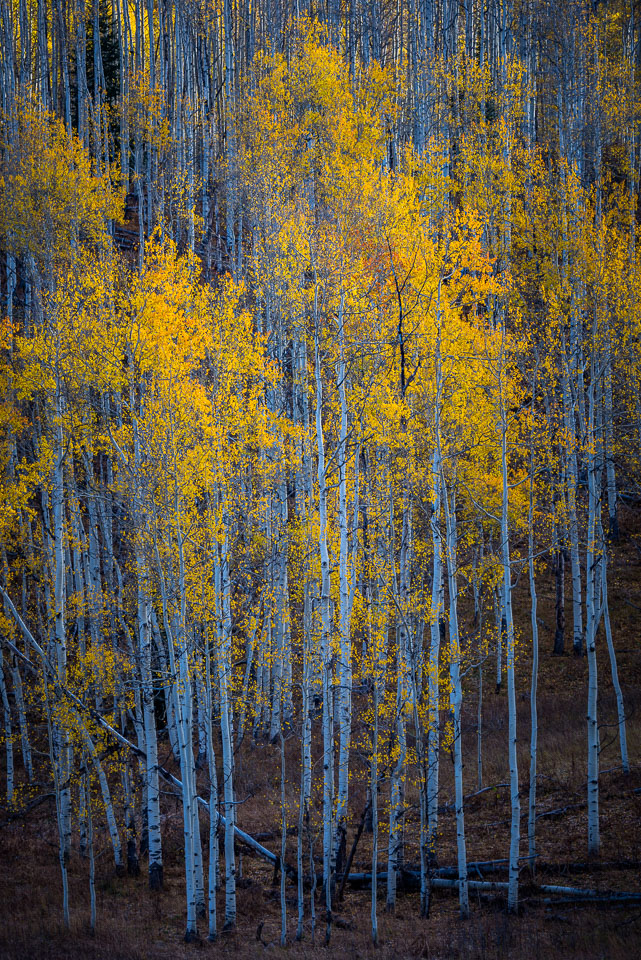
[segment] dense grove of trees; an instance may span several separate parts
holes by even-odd
[[[555,651],[587,656],[586,728],[587,853],[599,853],[599,724],[596,643],[607,643],[618,710],[621,765],[628,770],[625,718],[608,607],[608,558],[619,535],[618,504],[639,497],[641,438],[641,265],[636,237],[640,148],[641,10],[635,0],[353,0],[323,4],[238,0],[0,0],[0,226],[2,317],[0,337],[0,669],[7,800],[17,805],[42,764],[54,782],[65,923],[70,922],[66,867],[78,848],[89,861],[95,924],[94,834],[107,828],[117,870],[137,871],[144,857],[152,889],[163,885],[160,782],[170,779],[182,794],[188,939],[206,913],[210,937],[236,922],[235,836],[278,862],[238,826],[233,760],[244,738],[265,738],[280,746],[285,790],[285,738],[300,743],[297,862],[281,870],[284,942],[287,874],[297,884],[299,937],[307,914],[322,915],[329,939],[333,901],[346,870],[351,778],[369,778],[367,817],[372,831],[372,937],[377,939],[377,878],[383,861],[387,909],[394,909],[400,868],[414,851],[426,915],[438,860],[439,761],[445,746],[454,760],[460,914],[469,913],[461,725],[464,693],[490,675],[507,688],[511,829],[507,907],[519,904],[519,859],[536,857],[538,578],[556,577]],[[532,652],[530,769],[517,769],[516,635]],[[515,627],[512,596],[517,579],[528,579],[532,622]],[[421,811],[417,831],[404,824],[409,793]],[[224,918],[216,917],[216,888],[224,886]],[[159,761],[161,743],[174,755],[170,771]],[[565,566],[572,586],[566,629]]]

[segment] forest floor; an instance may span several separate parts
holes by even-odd
[[[614,698],[605,638],[599,634],[599,714],[601,723],[600,796],[601,856],[587,862],[586,755],[587,661],[571,655],[571,629],[567,656],[553,658],[554,578],[549,570],[539,574],[540,643],[537,868],[534,878],[522,867],[520,915],[507,915],[504,898],[487,899],[471,893],[471,918],[460,921],[456,893],[435,889],[429,919],[420,919],[418,892],[400,890],[394,915],[385,912],[384,884],[379,883],[379,947],[372,947],[370,935],[370,890],[348,887],[337,911],[330,948],[324,947],[324,919],[319,901],[314,944],[307,915],[303,941],[296,944],[296,888],[287,882],[288,947],[280,948],[280,890],[269,865],[239,849],[238,925],[234,932],[220,934],[216,943],[183,944],[185,913],[181,806],[168,789],[163,799],[164,890],[153,895],[147,888],[144,863],[139,877],[116,877],[106,838],[100,838],[97,865],[97,931],[89,934],[88,863],[74,854],[69,873],[71,932],[62,931],[61,892],[53,798],[46,799],[20,817],[0,806],[0,959],[5,960],[108,960],[156,960],[198,956],[251,958],[270,953],[295,958],[319,957],[450,960],[550,958],[554,960],[630,960],[641,955],[641,904],[547,902],[538,885],[556,884],[609,891],[641,891],[641,526],[636,518],[622,517],[623,534],[609,571],[610,605],[618,665],[626,707],[631,772],[626,777],[620,767]],[[494,665],[486,665],[483,702],[483,787],[492,787],[466,801],[467,861],[507,858],[510,814],[507,759],[507,710],[505,690],[494,692]],[[280,843],[280,761],[277,747],[246,738],[237,758],[238,824],[276,852]],[[517,665],[517,686],[522,825],[521,854],[526,853],[529,733],[530,637],[527,586],[518,587],[516,613],[523,639]],[[464,720],[465,791],[469,796],[477,792],[477,680],[470,673]],[[348,850],[366,801],[367,771],[365,759],[355,749]],[[297,824],[298,741],[293,736],[286,746],[288,827]],[[446,810],[440,817],[439,863],[456,864],[455,814]],[[371,870],[371,837],[364,832],[351,871]],[[441,761],[443,806],[453,799],[452,765],[445,750]],[[408,790],[407,837],[418,834],[418,807]],[[404,862],[415,865],[419,854],[408,838]],[[286,859],[295,863],[297,838],[291,830]],[[380,829],[379,866],[386,858],[386,837]],[[224,914],[224,892],[220,890],[219,917]],[[41,795],[52,791],[44,782],[36,788]],[[206,849],[207,822],[202,818],[203,841]]]

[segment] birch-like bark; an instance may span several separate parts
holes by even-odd
[[[390,812],[386,909],[391,912],[395,909],[397,878],[403,857],[403,839],[405,816],[405,784],[407,753],[406,713],[411,682],[409,645],[411,641],[408,627],[410,592],[411,514],[409,491],[403,490],[403,500],[398,581],[396,575],[394,557],[390,556],[391,577],[395,600],[397,625],[396,632],[397,643],[396,710],[395,724],[398,755],[393,766],[390,788]],[[393,500],[390,482],[389,502],[390,512],[390,547],[394,544]]]
[[[192,737],[193,729],[190,692],[191,688],[187,649],[187,643],[182,614],[170,616],[168,591],[158,547],[156,543],[157,568],[165,633],[167,637],[170,669],[177,682],[176,701],[182,787],[183,827],[187,913],[185,939],[187,943],[197,937],[197,915],[198,911],[194,824],[194,812],[195,792],[193,784],[194,771]]]
[[[131,778],[131,765],[128,759],[123,763],[121,778],[123,788],[125,823],[127,842],[127,873],[131,876],[137,876],[140,872],[137,849],[137,836],[135,812]],[[124,712],[121,716],[121,726],[124,732],[126,728]]]
[[[87,824],[87,840],[89,856],[89,879],[90,901],[90,930],[94,935],[96,926],[96,901],[95,878],[95,856],[92,803],[91,792],[91,784],[89,776],[85,774],[85,793],[87,812],[86,816]]]
[[[276,533],[273,537],[271,579],[275,586],[273,629],[273,637],[276,647],[272,660],[273,683],[270,728],[270,739],[273,743],[279,738],[282,722],[291,723],[293,712],[291,688],[291,647],[289,601],[287,525],[288,514],[287,499],[287,482],[283,479],[278,486],[276,501],[276,510],[271,512],[274,519],[272,530]]]
[[[142,539],[146,523],[146,512],[144,506],[142,459],[137,419],[134,417],[134,477],[135,489],[133,509],[134,513],[137,603],[138,662],[140,671],[144,746],[144,816],[146,827],[141,838],[141,853],[147,846],[149,886],[151,890],[160,890],[163,884],[163,866],[160,823],[160,794],[158,774],[158,749],[154,702],[154,689],[152,673],[152,609],[150,596],[149,575]],[[137,408],[132,387],[130,394],[132,410]],[[140,408],[137,415],[143,416]]]
[[[226,216],[226,235],[228,267],[234,274],[236,245],[235,232],[236,194],[236,136],[234,82],[234,57],[232,0],[224,0],[223,7],[224,53],[224,81],[226,112],[226,154],[228,173]]]
[[[234,843],[235,813],[233,778],[234,761],[233,748],[233,730],[230,689],[231,679],[231,585],[228,560],[227,531],[225,531],[222,542],[214,545],[215,581],[218,610],[218,675],[221,721],[223,792],[225,816],[225,914],[224,930],[234,929],[236,922],[236,873]]]
[[[62,889],[62,901],[63,923],[66,930],[70,929],[69,897],[68,884],[68,858],[65,846],[65,836],[63,816],[63,809],[61,801],[61,786],[60,781],[61,767],[51,708],[50,696],[47,673],[51,673],[54,677],[57,672],[55,667],[51,667],[48,671],[44,652],[40,651],[42,655],[44,682],[44,693],[50,758],[51,758],[56,806],[56,815],[59,841],[58,846],[58,858],[61,871]]]
[[[481,791],[483,782],[483,773],[482,728],[483,683],[483,662],[481,659],[478,664],[478,690],[477,713],[477,790]]]
[[[327,508],[325,446],[322,419],[323,393],[321,371],[320,338],[318,307],[318,282],[315,286],[314,314],[315,328],[315,380],[316,402],[315,421],[318,467],[317,471],[319,508],[319,546],[321,562],[321,600],[320,605],[321,625],[322,695],[323,759],[323,879],[326,910],[326,931],[325,942],[329,943],[331,935],[333,882],[332,873],[333,854],[334,790],[334,747],[333,724],[331,631],[331,595],[327,525]]]
[[[439,759],[439,669],[441,634],[442,600],[441,586],[443,577],[442,560],[442,538],[440,520],[441,514],[442,488],[441,416],[443,383],[441,349],[441,314],[439,309],[435,355],[435,380],[436,392],[434,404],[434,445],[431,468],[431,481],[432,495],[430,524],[432,541],[433,561],[430,619],[430,645],[428,675],[428,724],[427,775],[427,802],[429,855],[431,860],[436,859],[436,848],[438,821]],[[438,306],[440,307],[441,286],[439,282],[438,295]]]
[[[286,870],[285,866],[286,858],[287,821],[286,816],[286,773],[285,750],[285,741],[281,730],[279,738],[280,742],[280,764],[281,768],[280,775],[281,833],[280,866],[280,898],[281,920],[280,947],[285,947],[287,943],[287,921],[285,880],[286,882]]]
[[[528,801],[528,854],[530,871],[534,871],[536,855],[536,839],[535,835],[536,819],[537,759],[538,741],[538,724],[537,697],[539,646],[537,612],[537,598],[534,561],[534,445],[532,437],[531,443],[528,515],[528,568],[530,599],[532,642],[532,660],[530,694],[530,719],[531,723],[530,742],[529,794]],[[533,396],[536,390],[535,384],[533,388]]]
[[[378,719],[380,700],[378,676],[376,675],[374,681],[374,716],[372,740],[372,751],[370,767],[371,814],[372,822],[372,854],[371,865],[372,881],[371,904],[370,910],[371,916],[371,935],[374,946],[378,945],[377,892],[378,839],[379,826],[378,821],[378,757],[379,735]]]
[[[56,417],[54,459],[52,482],[52,516],[54,539],[54,646],[58,683],[66,684],[67,652],[65,606],[66,602],[65,589],[64,499],[63,458],[64,454],[61,385],[58,380],[55,402]],[[55,718],[54,723],[54,737],[59,764],[60,820],[65,860],[68,864],[71,853],[71,790],[72,748],[70,732]]]
[[[375,556],[370,557],[370,568],[376,575],[375,584],[371,575],[368,586],[370,597],[368,624],[370,635],[370,655],[372,659],[374,672],[373,681],[374,720],[372,736],[372,754],[370,768],[370,785],[372,824],[372,860],[371,929],[373,945],[378,946],[378,919],[377,914],[378,874],[379,812],[378,798],[379,788],[379,716],[381,697],[384,693],[384,681],[388,626],[388,610],[385,592],[385,585],[389,579],[389,554],[386,548],[384,535],[380,532],[376,537]],[[373,478],[371,488],[375,484]]]
[[[312,689],[313,667],[312,659],[313,597],[316,592],[316,584],[307,568],[303,600],[302,701],[301,758],[301,774],[297,850],[298,886],[298,917],[296,939],[302,940],[304,913],[303,863],[303,840],[307,836],[315,885],[316,872],[313,861],[310,807],[312,784]],[[303,428],[301,447],[300,469],[296,486],[297,514],[305,522],[307,533],[307,551],[310,558],[315,554],[312,531],[313,476],[309,406],[307,391],[306,332],[296,329],[297,342],[295,350],[296,366],[294,415]],[[310,905],[312,917],[314,913],[314,890],[312,890]]]
[[[596,646],[596,637],[600,616],[597,609],[600,559],[597,548],[597,511],[601,508],[599,495],[601,470],[597,454],[597,441],[595,429],[595,377],[596,375],[594,357],[591,364],[591,376],[588,391],[587,440],[588,516],[586,558],[586,648],[588,664],[588,697],[587,714],[588,736],[587,791],[588,813],[588,855],[598,855],[600,848],[599,815],[599,738],[597,708],[598,690]]]
[[[339,474],[339,523],[340,537],[339,560],[339,663],[338,667],[339,689],[339,746],[335,844],[336,870],[339,874],[344,867],[346,838],[349,777],[349,756],[351,735],[352,695],[351,643],[350,624],[352,585],[354,578],[354,570],[349,570],[349,555],[347,501],[347,449],[348,419],[346,389],[345,337],[344,330],[344,298],[341,297],[339,312],[339,359],[336,370],[340,407],[340,432],[338,456]],[[357,505],[354,518],[358,518]],[[357,537],[354,529],[351,536]]]
[[[469,901],[464,812],[463,769],[461,723],[462,691],[460,672],[460,645],[458,619],[457,546],[457,530],[455,510],[455,495],[453,490],[449,498],[443,476],[442,480],[443,500],[446,524],[446,551],[449,604],[450,662],[450,707],[452,712],[457,849],[459,902],[461,918],[466,919],[469,915]]]
[[[604,336],[605,341],[604,348],[605,352],[603,400],[604,412],[604,449],[606,472],[606,481],[608,516],[608,536],[613,541],[617,541],[619,537],[619,530],[617,500],[617,491],[615,467],[614,434],[614,417],[612,380],[611,335],[610,330],[606,329]]]
[[[419,708],[422,698],[422,666],[416,663],[417,658],[413,655],[411,665],[411,675],[412,703],[414,726],[416,762],[418,768],[419,810],[420,823],[419,828],[420,890],[421,916],[425,917],[429,916],[431,894],[430,877],[430,851],[428,829],[427,758],[423,726],[419,712]],[[416,639],[417,648],[422,652],[422,628],[421,633]]]
[[[627,743],[625,707],[619,678],[610,617],[608,599],[607,566],[607,552],[600,514],[598,514],[598,532],[601,545],[601,607],[603,615],[606,638],[610,662],[612,679],[617,705],[617,718],[622,769],[625,774],[630,773],[630,768]]]
[[[168,554],[175,553],[178,571],[177,581],[173,585],[173,592],[177,599],[170,617],[166,583],[156,541],[156,553],[164,624],[172,676],[177,678],[176,701],[182,780],[186,886],[187,894],[187,922],[185,940],[190,941],[197,937],[197,916],[205,913],[204,886],[196,784],[196,775],[193,751],[193,719],[192,686],[187,623],[187,604],[182,506],[177,482],[173,499],[173,526],[168,533]],[[173,431],[173,421],[170,420],[170,439],[174,464],[174,475],[177,476],[177,453]]]
[[[303,934],[304,910],[304,884],[303,843],[305,834],[310,839],[310,808],[312,777],[311,746],[312,734],[311,705],[311,655],[312,604],[311,585],[308,578],[304,587],[303,611],[303,652],[301,689],[302,697],[301,764],[301,773],[297,846],[297,898],[298,914],[296,940],[301,941]]]
[[[246,643],[246,661],[238,715],[236,727],[235,751],[239,750],[245,735],[245,728],[250,695],[250,683],[253,675],[258,672],[259,668],[255,651],[257,645],[256,638],[261,623],[260,606],[253,620],[251,631]]]
[[[206,697],[206,709],[207,755],[210,786],[209,797],[209,854],[208,877],[208,939],[213,943],[217,938],[217,911],[216,894],[218,882],[218,785],[213,738],[213,721],[214,695],[212,687],[212,671],[210,641],[206,637],[205,644]]]
[[[108,783],[105,773],[99,758],[97,749],[91,737],[87,731],[83,729],[82,733],[86,751],[92,762],[100,786],[103,804],[109,832],[113,848],[116,872],[120,876],[125,874],[121,841]]]
[[[147,567],[141,546],[137,544],[136,551],[137,596],[137,617],[139,661],[140,668],[145,758],[145,781],[149,888],[157,891],[163,886],[163,865],[160,826],[160,793],[158,775],[158,750],[154,703],[154,691],[152,673],[152,646],[150,604]]]
[[[30,783],[33,781],[34,776],[32,756],[27,719],[24,701],[22,682],[20,672],[16,658],[13,656],[11,671],[14,699],[18,715],[18,721],[20,733],[21,747],[24,768]]]
[[[563,376],[563,398],[564,418],[567,435],[566,455],[567,459],[566,474],[568,510],[568,525],[572,578],[573,642],[574,655],[581,655],[583,648],[582,581],[581,576],[579,541],[579,531],[576,498],[578,478],[577,444],[575,414],[572,403],[569,376],[566,369]]]
[[[10,806],[13,802],[15,789],[14,766],[13,737],[11,711],[8,691],[5,679],[4,665],[2,648],[0,645],[0,694],[2,702],[3,712],[3,724],[5,744],[6,762],[7,804]]]
[[[152,652],[158,657],[159,670],[163,692],[168,735],[174,759],[179,764],[180,756],[179,741],[176,718],[177,714],[176,701],[176,685],[168,667],[167,656],[156,613],[152,605],[150,609],[151,619],[151,634],[153,641]]]
[[[513,614],[508,512],[509,500],[507,435],[508,426],[503,394],[503,380],[504,372],[502,368],[499,372],[500,381],[501,423],[501,459],[502,493],[501,528],[503,575],[503,604],[506,629],[506,671],[508,695],[508,720],[511,817],[509,868],[508,908],[509,912],[516,912],[518,907],[519,852],[520,838],[520,805],[517,750],[515,671],[515,643]],[[503,363],[503,355],[498,362]]]

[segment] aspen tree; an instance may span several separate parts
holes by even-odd
[[[339,520],[340,536],[339,559],[339,667],[338,671],[339,691],[339,745],[335,851],[337,872],[341,873],[344,868],[349,774],[349,760],[352,706],[352,654],[350,628],[351,602],[353,595],[352,585],[355,577],[354,569],[349,570],[347,499],[347,447],[348,425],[345,343],[345,297],[341,294],[338,322],[339,357],[336,367],[337,384],[340,402],[340,436],[337,454],[339,461]],[[355,524],[358,517],[358,495],[356,492],[354,510]],[[352,536],[356,542],[357,532],[353,529]]]
[[[143,727],[140,733],[144,737],[145,769],[144,775],[145,787],[147,840],[149,860],[148,872],[150,889],[157,890],[163,886],[163,866],[160,825],[160,795],[158,775],[158,753],[152,673],[152,637],[151,610],[148,568],[141,540],[147,513],[144,507],[145,499],[145,484],[139,438],[137,419],[134,419],[133,431],[134,441],[134,474],[133,481],[135,485],[134,516],[136,544],[135,551],[137,591],[137,632],[139,648],[139,666],[141,674],[141,691]],[[132,409],[135,410],[133,390],[132,386]],[[142,406],[138,413],[142,418],[143,412]]]
[[[219,848],[218,839],[218,782],[213,740],[214,692],[212,684],[211,641],[207,637],[205,644],[206,698],[207,759],[210,785],[209,804],[209,858],[208,881],[208,939],[213,943],[217,937],[217,910],[216,895],[218,883],[218,852]]]
[[[508,415],[506,407],[505,382],[507,372],[505,368],[505,333],[503,332],[497,375],[498,379],[501,450],[501,486],[502,490],[501,513],[501,551],[503,571],[503,596],[506,626],[506,668],[508,691],[510,787],[511,810],[511,822],[509,868],[508,911],[515,912],[518,908],[519,851],[520,837],[520,806],[517,749],[515,671],[515,637],[512,607],[512,581],[508,516],[509,494],[508,471]]]
[[[89,854],[89,876],[90,898],[90,928],[93,934],[96,928],[96,905],[95,882],[95,861],[94,836],[90,778],[86,775],[85,782],[85,792],[87,807],[87,839]]]
[[[322,419],[323,399],[323,387],[321,373],[321,355],[318,275],[314,264],[315,281],[314,292],[314,351],[316,404],[315,415],[315,424],[318,466],[317,471],[320,528],[319,533],[319,546],[321,562],[321,633],[322,685],[323,774],[323,885],[326,909],[326,943],[330,941],[332,917],[332,883],[334,804],[334,747],[333,724],[330,583],[329,556],[327,537],[327,506],[325,454],[325,443]]]
[[[369,654],[373,662],[373,722],[370,767],[370,789],[372,813],[372,853],[371,862],[372,882],[371,905],[371,935],[374,946],[378,945],[378,929],[377,906],[379,812],[378,804],[379,784],[379,721],[381,694],[384,681],[384,657],[386,644],[387,622],[387,611],[380,582],[385,578],[387,556],[378,535],[369,561],[370,572],[369,581],[368,630],[369,634]]]
[[[588,518],[586,556],[586,617],[587,621],[586,648],[588,663],[588,707],[587,711],[588,739],[587,788],[588,812],[588,854],[597,855],[600,850],[599,809],[599,739],[597,709],[598,694],[596,644],[597,633],[600,616],[598,609],[599,599],[598,595],[600,559],[598,554],[597,531],[597,512],[600,508],[599,492],[601,469],[596,431],[596,394],[598,373],[597,360],[593,355],[591,360],[590,381],[588,389],[587,434]]]
[[[439,752],[439,666],[441,635],[442,603],[442,539],[440,523],[442,498],[442,477],[443,463],[441,445],[441,425],[443,386],[441,348],[442,315],[441,300],[442,284],[440,278],[437,289],[436,314],[434,428],[434,444],[431,467],[431,481],[432,497],[430,522],[433,554],[432,581],[430,619],[430,641],[428,683],[428,762],[427,781],[428,833],[430,859],[435,859],[438,816]]]
[[[0,647],[0,695],[2,700],[3,714],[3,721],[6,757],[6,788],[7,804],[12,805],[14,798],[14,763],[12,717],[7,686],[5,678],[3,652]]]
[[[537,696],[539,664],[539,644],[537,610],[537,593],[535,575],[534,539],[535,495],[534,446],[534,398],[536,394],[538,363],[532,382],[532,424],[530,437],[529,487],[528,510],[528,569],[532,640],[532,669],[530,685],[530,756],[528,810],[528,853],[530,870],[534,873],[536,853],[536,839],[535,834],[537,801],[538,717]]]
[[[20,739],[23,765],[30,783],[34,780],[33,760],[25,704],[25,699],[23,693],[23,685],[17,658],[13,656],[12,661],[11,674],[14,697],[18,714],[18,721],[20,733]]]
[[[396,638],[396,679],[394,729],[395,738],[392,770],[390,780],[390,802],[386,907],[389,912],[393,912],[396,904],[397,875],[402,865],[407,747],[407,740],[405,716],[406,704],[407,668],[406,632],[402,623],[397,623]],[[394,542],[393,499],[391,478],[388,478],[389,488],[388,498],[390,515],[389,536],[390,550]],[[392,592],[397,605],[400,606],[394,557],[390,557],[390,564]],[[407,534],[406,526],[407,520],[404,514],[401,538],[401,557],[406,547],[403,541]]]
[[[225,928],[230,929],[234,927],[236,922],[236,874],[234,842],[235,807],[234,798],[233,775],[234,762],[233,753],[233,735],[230,697],[231,669],[231,636],[230,581],[227,548],[227,534],[225,530],[220,542],[214,544],[214,557],[215,585],[217,600],[218,636],[218,681],[221,718],[223,792],[225,816]]]
[[[465,920],[469,915],[469,901],[463,801],[461,725],[461,712],[462,694],[460,672],[460,645],[458,621],[457,546],[455,491],[448,496],[446,485],[443,479],[443,501],[446,524],[446,555],[449,599],[450,669],[450,705],[453,717],[453,740],[457,846],[459,903],[461,916]]]
[[[600,587],[602,612],[611,669],[612,680],[617,706],[617,720],[621,761],[623,772],[629,774],[630,770],[627,741],[625,707],[619,678],[610,617],[608,599],[607,566],[607,551],[600,513],[597,517],[597,534],[599,538],[601,554],[601,580]]]

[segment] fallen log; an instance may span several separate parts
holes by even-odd
[[[475,798],[485,793],[502,788],[506,788],[510,786],[510,783],[501,782],[503,783],[494,784],[483,788],[470,794],[464,796],[464,802]],[[455,809],[455,803],[451,802],[438,807],[438,812],[441,813],[453,812]]]
[[[593,889],[577,888],[554,885],[540,885],[538,888],[540,892],[555,895],[575,897],[582,899],[604,899],[613,900],[617,899],[634,900],[641,900],[641,891],[637,892],[629,891],[605,891]]]
[[[508,868],[509,860],[505,859],[484,861],[471,861],[467,863],[467,873],[477,872],[482,880],[483,874],[505,872]],[[457,866],[444,866],[433,869],[431,873],[432,879],[457,879],[459,872]],[[420,869],[416,866],[409,866],[400,869],[399,874],[420,880]],[[366,873],[351,873],[348,882],[363,883],[371,881],[371,871]],[[387,871],[382,865],[376,874],[379,879],[387,880]],[[529,856],[519,857],[519,860],[530,860]]]
[[[547,906],[571,905],[577,907],[581,906],[598,907],[636,907],[641,901],[641,894],[637,897],[602,897],[580,898],[544,898],[543,903]]]
[[[490,892],[508,889],[508,883],[501,881],[488,881],[468,880],[469,890],[476,890]],[[408,886],[414,887],[420,883],[420,871],[402,869],[400,873],[401,887]],[[438,889],[458,889],[459,880],[432,876],[430,882],[432,887]],[[350,884],[358,884],[363,885],[371,883],[372,873],[352,873],[349,879]],[[388,871],[381,871],[377,876],[377,880],[383,882],[387,881]]]
[[[467,880],[469,891],[491,892],[506,891],[509,887],[508,881],[489,881]],[[438,889],[449,889],[458,890],[460,881],[457,879],[449,879],[434,877],[431,881],[432,887]]]
[[[641,860],[624,859],[613,861],[579,862],[557,863],[539,860],[536,868],[542,872],[562,874],[602,872],[620,870],[641,870]]]
[[[547,817],[552,817],[561,816],[570,810],[583,808],[587,806],[587,802],[583,801],[578,803],[568,804],[563,807],[556,808],[548,811],[544,811],[536,815],[536,820],[538,820]]]
[[[548,894],[548,898],[543,901],[548,903],[591,901],[596,902],[622,902],[631,904],[641,902],[641,891],[602,891],[591,889],[554,885],[541,885],[537,887],[527,887],[534,894]],[[510,883],[503,881],[467,880],[470,891],[482,893],[494,893],[507,891]],[[460,880],[433,875],[430,881],[432,888],[441,889],[458,890]],[[372,873],[352,873],[348,882],[357,885],[371,884]],[[401,878],[409,879],[415,883],[420,882],[420,872],[415,870],[400,870]],[[387,871],[377,872],[377,879],[383,883],[387,880]],[[562,901],[550,899],[553,895],[570,898]],[[441,870],[450,870],[454,868],[441,868]]]

